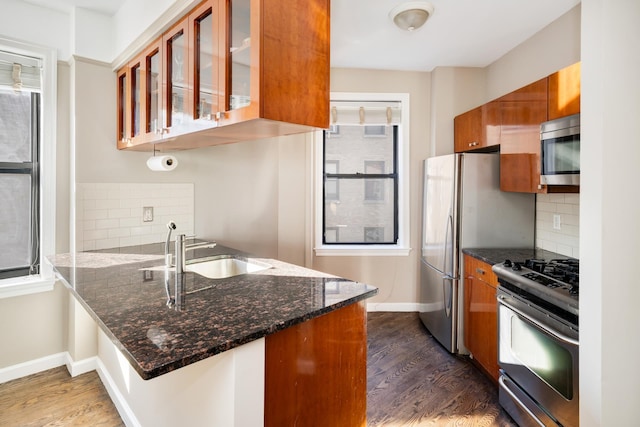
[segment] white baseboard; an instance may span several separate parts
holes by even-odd
[[[367,311],[370,312],[419,312],[419,303],[367,303]]]
[[[62,352],[56,354],[25,362],[3,368],[0,369],[0,384],[16,379],[65,365],[67,360],[68,352]]]
[[[103,384],[123,421],[127,427],[143,427],[140,423],[118,388],[115,382],[100,359],[96,357],[97,365],[97,372]]]
[[[96,370],[98,358],[96,356],[76,362],[73,360],[68,352],[63,352],[51,355],[7,367],[0,369],[0,384],[44,371],[62,366],[66,366],[69,373],[72,377],[95,370]]]
[[[66,353],[66,363],[67,369],[72,377],[74,377],[97,369],[98,360],[97,356],[92,357],[75,362],[71,357],[69,353]]]

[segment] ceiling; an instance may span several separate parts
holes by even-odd
[[[430,0],[435,12],[423,27],[412,32],[406,32],[395,27],[388,15],[390,10],[406,0],[333,0],[331,6],[331,62],[333,67],[423,71],[429,71],[438,66],[458,66],[481,67],[487,66],[578,4],[579,0]],[[72,6],[78,6],[112,16],[126,0],[21,0],[27,2],[68,12]]]

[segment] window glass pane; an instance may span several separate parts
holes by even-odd
[[[31,257],[30,243],[31,239],[31,175],[19,174],[0,174],[0,210],[0,248],[0,270],[29,266]]]
[[[28,92],[15,92],[11,90],[0,89],[0,162],[32,162],[31,114],[31,94]],[[4,198],[2,203],[6,203]]]
[[[378,135],[374,138],[366,136],[362,130],[369,127],[353,125],[342,125],[339,129],[339,137],[332,133],[327,132],[325,140],[325,163],[332,161],[340,161],[340,174],[368,173],[365,170],[365,162],[376,160],[385,163],[385,170],[381,172],[378,171],[369,173],[394,173],[394,132],[392,132],[393,127],[381,126],[387,130],[385,135]]]
[[[394,219],[394,181],[391,177],[384,179],[336,179],[340,189],[339,200],[325,200],[325,242],[329,243],[326,232],[333,228],[340,231],[334,234],[336,243],[357,243],[368,242],[395,243],[394,231],[395,227]]]

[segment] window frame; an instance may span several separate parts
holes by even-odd
[[[400,102],[402,112],[401,121],[398,125],[397,151],[396,155],[398,182],[397,194],[398,224],[398,241],[394,244],[323,244],[323,211],[324,207],[323,184],[323,178],[324,144],[323,131],[317,131],[314,135],[314,162],[315,240],[314,250],[316,256],[408,256],[410,251],[410,119],[410,98],[408,93],[368,93],[332,92],[329,98],[333,101],[377,101]]]
[[[0,49],[14,54],[39,58],[42,62],[42,85],[40,101],[41,105],[40,142],[38,157],[40,161],[39,168],[40,183],[39,206],[40,236],[39,253],[39,274],[9,278],[0,280],[0,298],[4,298],[30,294],[52,290],[55,282],[53,268],[50,263],[46,261],[46,256],[55,254],[56,200],[56,137],[57,69],[57,49],[39,46],[3,37],[0,37]]]

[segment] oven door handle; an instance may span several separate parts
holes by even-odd
[[[545,427],[545,425],[515,394],[508,386],[505,382],[504,377],[501,375],[499,378],[499,384],[502,390],[508,393],[515,403],[530,416],[532,420],[533,420],[541,427]]]
[[[515,307],[511,304],[507,302],[505,297],[500,294],[497,298],[499,303],[505,306],[514,312],[539,328],[560,340],[566,343],[574,345],[579,347],[579,341],[569,337],[563,334],[544,325],[531,316],[526,314],[519,309]]]

